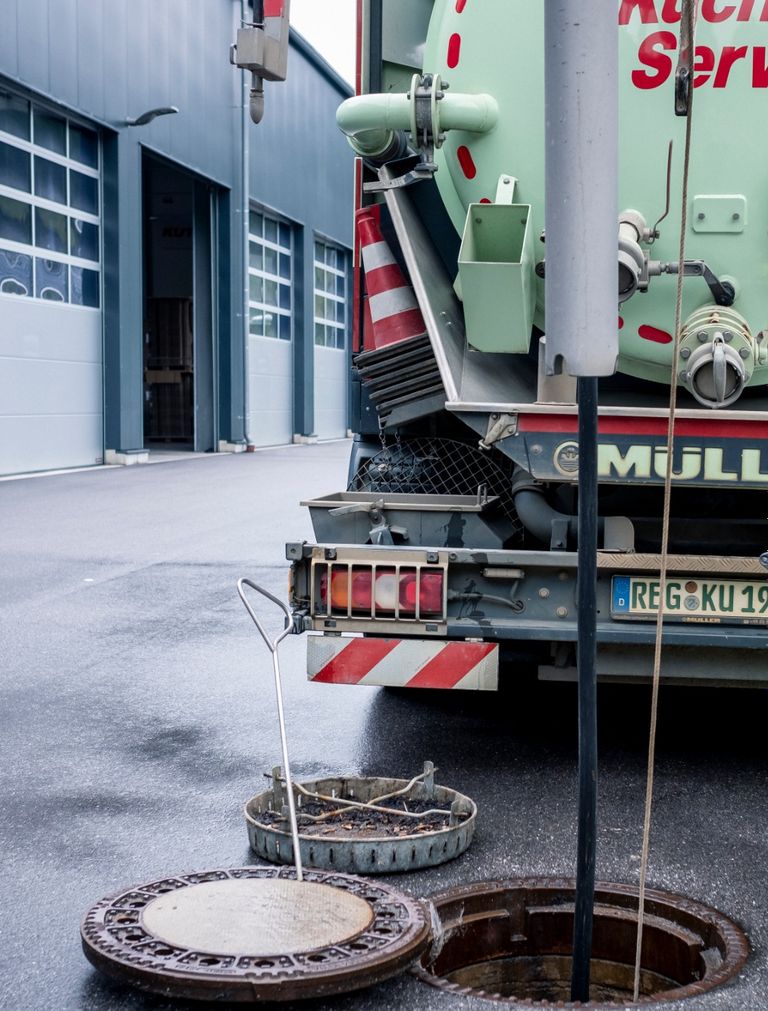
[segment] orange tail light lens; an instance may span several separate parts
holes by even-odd
[[[444,574],[443,569],[426,569],[385,567],[377,569],[374,581],[373,566],[357,566],[333,565],[330,574],[330,600],[327,574],[323,573],[320,580],[320,600],[325,610],[333,614],[372,615],[390,617],[398,613],[402,617],[439,617],[443,616]]]

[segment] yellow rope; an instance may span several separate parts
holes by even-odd
[[[677,404],[677,378],[681,332],[685,249],[688,202],[688,182],[690,159],[694,86],[691,74],[686,123],[678,268],[671,370],[666,469],[665,473],[660,568],[659,606],[657,611],[646,788],[638,904],[638,917],[633,1000],[637,1001],[639,997],[647,872],[648,868],[653,800],[657,725],[664,618],[664,603],[666,595],[673,461],[675,419]],[[696,7],[695,0],[683,4],[682,18],[688,22],[681,27],[681,32],[687,28],[690,50],[692,54]]]

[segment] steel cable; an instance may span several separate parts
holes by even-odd
[[[656,619],[647,771],[638,900],[638,918],[634,978],[633,1002],[639,998],[647,873],[649,860],[651,823],[652,817],[658,711],[667,576],[675,431],[675,420],[677,404],[677,377],[682,321],[683,286],[688,204],[688,187],[693,115],[693,76],[689,76],[681,200],[682,201],[678,261],[682,268],[678,269],[672,353],[666,467],[665,472],[660,560],[659,603]],[[685,48],[689,60],[692,60],[697,6],[696,0],[684,0],[681,18],[681,51]]]

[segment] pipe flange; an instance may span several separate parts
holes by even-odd
[[[682,366],[678,376],[680,381],[701,405],[715,409],[728,407],[738,399],[750,381],[757,363],[757,345],[746,321],[735,310],[708,306],[694,312],[687,320],[681,335],[679,351]]]
[[[744,361],[733,347],[725,341],[722,335],[717,335],[713,340],[693,351],[687,361],[687,368],[683,375],[683,383],[701,405],[715,408],[727,407],[739,398],[748,380]]]

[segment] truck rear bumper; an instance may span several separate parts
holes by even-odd
[[[461,548],[289,544],[288,557],[293,563],[292,601],[298,630],[312,633],[309,646],[309,678],[320,682],[441,688],[454,687],[492,690],[498,686],[500,659],[503,678],[515,677],[515,671],[537,667],[542,677],[571,677],[578,631],[576,601],[577,559],[574,553],[521,550],[483,551]],[[755,624],[728,624],[725,620],[687,621],[684,616],[664,623],[663,679],[681,682],[768,685],[768,627]],[[598,639],[599,677],[647,680],[651,672],[656,620],[617,620],[612,614],[612,580],[634,573],[658,574],[659,559],[656,555],[598,552]],[[431,616],[403,615],[378,604],[369,590],[381,573],[428,573],[442,582],[442,612],[434,604]],[[758,583],[768,581],[758,558],[673,555],[668,563],[678,582],[746,580]],[[331,575],[339,570],[343,590],[355,574],[371,572],[364,601],[328,597]],[[483,666],[476,668],[477,649],[490,648]]]
[[[496,691],[498,687],[499,648],[497,644],[481,642],[445,642],[432,640],[371,638],[309,635],[307,661],[309,680],[324,683],[397,687]]]

